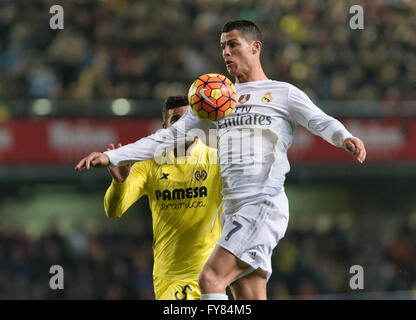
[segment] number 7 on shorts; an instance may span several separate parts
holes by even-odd
[[[238,222],[234,221],[232,222],[235,227],[229,231],[229,232],[225,238],[225,241],[228,241],[232,235],[240,229],[242,228],[242,224],[241,224]]]

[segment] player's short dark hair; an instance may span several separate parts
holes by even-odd
[[[163,121],[167,121],[168,117],[168,110],[174,109],[180,107],[189,105],[188,98],[187,96],[183,95],[179,95],[177,96],[169,96],[164,102],[162,108],[162,117]]]
[[[243,37],[249,42],[254,41],[259,41],[263,43],[262,34],[260,30],[255,23],[252,22],[247,20],[236,20],[234,21],[230,21],[225,24],[222,29],[222,33],[226,33],[231,31],[234,30],[238,30]]]

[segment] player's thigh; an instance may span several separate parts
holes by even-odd
[[[217,244],[207,261],[202,270],[201,276],[213,277],[222,283],[225,287],[234,279],[245,270],[250,266],[236,257],[231,253],[231,252]]]
[[[267,300],[267,272],[258,267],[258,269],[232,282],[230,286],[234,299],[239,300]]]
[[[178,281],[162,279],[155,279],[154,284],[155,292],[155,296],[156,300],[200,300],[200,291],[197,279],[189,280],[182,280]]]
[[[267,271],[268,277],[272,274],[271,258],[273,251],[279,240],[283,237],[287,227],[288,219],[288,211],[285,205],[287,199],[283,192],[276,197],[264,196],[254,199],[248,199],[246,204],[243,200],[233,201],[229,201],[229,204],[225,203],[222,220],[223,224],[222,233],[217,244],[225,248],[240,260],[250,265],[251,271],[259,269]]]

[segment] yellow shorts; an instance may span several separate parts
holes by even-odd
[[[155,296],[156,300],[200,300],[200,291],[197,279],[189,280],[173,280],[163,279],[158,277],[154,277],[154,286]]]

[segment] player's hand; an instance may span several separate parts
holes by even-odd
[[[363,163],[366,157],[366,150],[364,144],[360,139],[356,138],[347,138],[346,140],[345,138],[343,145],[344,149],[352,154],[355,159],[361,163]]]
[[[107,155],[103,153],[99,152],[92,152],[92,153],[80,160],[80,162],[76,165],[75,170],[78,171],[83,171],[88,170],[92,167],[93,168],[98,168],[107,167],[110,163],[110,161]]]
[[[118,183],[124,182],[130,173],[131,165],[124,165],[126,166],[112,167],[108,167],[109,172],[115,181],[120,182]],[[116,148],[112,143],[107,150],[107,151],[116,149]],[[117,148],[121,147],[122,145],[119,143],[117,146]]]

